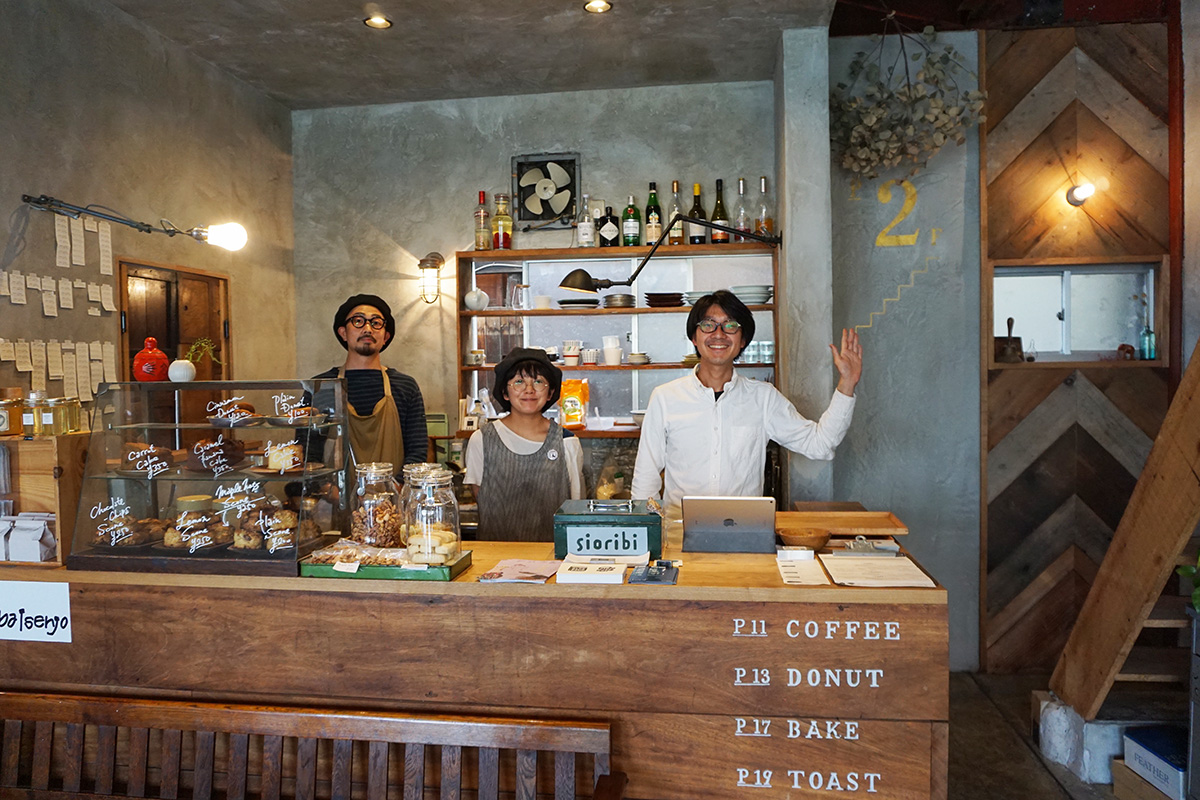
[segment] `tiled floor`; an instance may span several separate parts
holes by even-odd
[[[1114,797],[1111,786],[1082,784],[1068,769],[1044,761],[1031,735],[1031,692],[1048,687],[1048,676],[1008,675],[984,675],[953,673],[950,682],[950,728],[948,792],[950,800],[1110,800]]]

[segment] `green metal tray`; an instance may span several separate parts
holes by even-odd
[[[355,573],[336,570],[332,564],[312,564],[306,559],[300,563],[300,576],[334,578],[434,581],[450,581],[467,569],[472,564],[472,550],[461,551],[457,559],[444,565],[429,565],[427,569],[408,569],[400,567],[379,565],[361,565]]]

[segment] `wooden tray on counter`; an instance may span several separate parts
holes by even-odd
[[[801,511],[781,511],[776,513],[775,527],[777,532],[784,533],[797,530],[823,529],[835,536],[845,535],[886,536],[906,535],[909,529],[890,511],[877,511],[813,512]]]

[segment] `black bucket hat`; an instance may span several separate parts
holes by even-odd
[[[562,371],[552,363],[544,350],[536,348],[515,348],[494,368],[495,386],[494,397],[504,411],[511,411],[511,404],[507,397],[507,383],[514,372],[518,372],[520,366],[527,362],[533,362],[542,367],[550,383],[550,391],[547,403],[541,408],[543,412],[557,402],[561,393]]]
[[[334,335],[344,349],[348,349],[347,342],[337,335],[338,329],[347,325],[347,319],[354,308],[361,305],[369,305],[379,310],[385,321],[385,329],[389,335],[388,340],[381,348],[381,352],[387,348],[395,337],[396,324],[388,303],[378,296],[370,294],[359,294],[348,298],[337,310],[333,324]]]

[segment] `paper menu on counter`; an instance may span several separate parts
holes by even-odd
[[[502,582],[545,583],[550,577],[554,576],[561,562],[554,560],[505,559],[500,561],[491,569],[480,575],[479,582]]]
[[[845,556],[831,557],[827,554],[821,554],[819,559],[835,583],[843,586],[866,587],[921,587],[934,588],[936,583],[905,555],[888,558]]]
[[[803,560],[777,559],[777,564],[781,577],[786,585],[829,585],[830,581],[818,560],[814,559]]]

